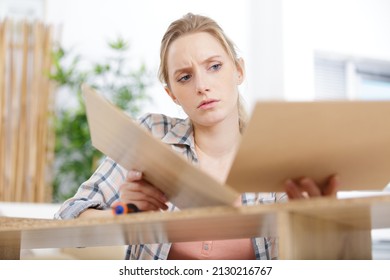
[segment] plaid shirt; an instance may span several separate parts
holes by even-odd
[[[102,209],[108,209],[115,202],[119,200],[119,196],[118,189],[125,179],[127,170],[111,159],[107,157],[90,178],[80,186],[75,196],[65,201],[59,210],[55,215],[55,219],[70,219],[78,217],[82,212],[89,208]],[[172,147],[172,149],[183,155],[192,163],[197,164],[198,160],[195,150],[193,128],[189,119],[185,119],[171,118],[161,114],[147,114],[139,120],[140,125],[149,130],[153,135]],[[163,260],[167,259],[171,245],[171,243],[165,243],[163,244],[143,244],[129,245],[126,255],[126,259],[144,260],[146,259]],[[258,237],[252,239],[256,259],[277,259],[278,255],[278,246],[276,237]],[[242,196],[242,205],[248,205],[263,204],[286,200],[286,194],[268,193],[244,193]],[[177,210],[174,205],[168,203],[169,206],[168,211],[172,211]]]

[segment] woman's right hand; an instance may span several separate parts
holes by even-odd
[[[166,202],[168,201],[165,194],[145,180],[143,179],[142,172],[135,170],[131,170],[127,173],[125,182],[121,185],[119,189],[120,201],[126,204],[131,203],[137,206],[139,210],[144,211],[148,211],[167,210],[168,208]]]

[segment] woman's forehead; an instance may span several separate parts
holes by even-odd
[[[197,33],[187,34],[180,37],[173,42],[170,46],[168,50],[167,56],[168,64],[172,66],[179,64],[186,64],[190,61],[194,60],[202,62],[212,57],[220,56],[221,57],[226,57],[227,53],[219,41],[212,35],[206,32],[199,32]]]

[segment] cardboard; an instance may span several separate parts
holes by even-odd
[[[382,190],[390,181],[390,102],[364,101],[331,101],[327,102],[257,102],[227,179],[227,184],[240,192],[284,192],[283,183],[288,178],[296,179],[305,176],[310,177],[320,184],[324,183],[330,174],[338,174],[341,182],[340,190]]]

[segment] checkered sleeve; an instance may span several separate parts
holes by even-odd
[[[77,193],[71,198],[65,201],[60,208],[54,215],[54,219],[71,219],[76,218],[84,211],[90,208],[101,209],[101,210],[109,208],[115,201],[119,200],[119,187],[125,179],[127,170],[122,167],[109,157],[106,157],[101,164],[89,179],[82,184],[78,189]],[[138,121],[141,126],[150,131],[152,126],[151,119],[151,115],[147,114],[139,119]]]
[[[81,213],[89,208],[102,209],[102,210],[110,207],[113,203],[119,199],[118,188],[125,179],[126,174],[126,170],[113,160],[107,157],[89,179],[80,186],[76,194],[71,198],[65,201],[59,210],[55,215],[55,219],[68,219],[77,218]]]

